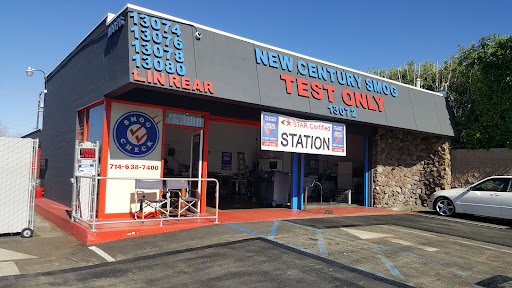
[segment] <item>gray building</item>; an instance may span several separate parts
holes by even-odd
[[[46,198],[70,206],[75,140],[101,143],[101,176],[152,177],[214,177],[221,181],[220,196],[224,203],[291,204],[292,209],[301,209],[306,186],[311,201],[337,201],[345,189],[352,189],[352,202],[364,206],[395,207],[422,204],[432,192],[448,186],[450,182],[450,154],[447,140],[454,134],[446,99],[442,95],[260,43],[132,5],[127,5],[116,15],[110,14],[102,20],[47,78],[48,93],[45,100],[44,123],[41,139],[42,158],[47,160],[44,184]],[[99,183],[98,218],[129,216],[133,211],[133,185],[109,181]],[[284,129],[287,120],[303,130],[279,134],[274,146],[264,146],[266,129]],[[317,136],[334,127],[343,127],[343,133],[325,140],[329,153],[315,151]],[[213,192],[209,187],[201,187],[201,208],[203,212]],[[284,122],[267,124],[263,119],[263,115],[273,115]],[[344,141],[337,156],[333,151],[339,135]],[[281,148],[286,143],[291,149]]]

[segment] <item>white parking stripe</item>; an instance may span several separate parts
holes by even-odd
[[[422,245],[414,244],[410,242],[398,239],[389,239],[389,241],[400,244],[408,246],[416,247],[417,248],[432,252],[440,250],[437,248],[435,248],[427,246]]]
[[[483,245],[479,244],[472,243],[464,241],[454,239],[451,241],[454,241],[466,244],[477,246],[489,249],[503,252],[510,253],[512,254],[512,251],[501,249],[499,249]]]
[[[362,239],[372,239],[376,238],[389,237],[393,235],[379,233],[371,232],[350,228],[339,228],[342,230],[352,234]]]
[[[0,262],[0,276],[18,275],[20,272],[18,268],[14,262],[10,261],[8,262]]]
[[[495,228],[502,229],[510,229],[510,227],[501,225],[492,224],[488,223],[484,223],[473,221],[448,217],[442,216],[433,215],[429,215],[418,213],[413,214],[416,215],[432,218],[440,219],[457,222],[470,224],[482,226]]]
[[[512,254],[512,251],[508,250],[500,249],[484,245],[473,243],[455,239],[451,239],[451,237],[448,237],[444,236],[442,241],[452,241],[467,244],[489,249],[503,252],[510,253]],[[440,238],[439,236],[418,232],[412,230],[400,228],[389,225],[381,225],[379,226],[408,232],[422,235],[436,238]],[[458,236],[453,236],[454,238]]]
[[[99,255],[105,259],[109,262],[117,261],[115,259],[106,253],[102,250],[98,248],[95,246],[91,246],[88,248],[95,252]]]
[[[379,226],[387,228],[389,228],[397,230],[405,231],[411,233],[417,234],[429,237],[438,238],[438,236],[425,233],[423,233],[407,229],[399,228],[394,226],[386,225],[379,225]]]

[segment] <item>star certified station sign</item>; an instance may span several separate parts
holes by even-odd
[[[342,156],[346,156],[346,128],[344,124],[305,120],[271,113],[261,112],[261,149],[265,150],[316,154]]]

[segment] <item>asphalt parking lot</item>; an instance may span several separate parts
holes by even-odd
[[[0,249],[30,255],[34,258],[0,260],[0,272],[3,263],[13,262],[21,274],[0,277],[0,287],[32,287],[36,284],[42,287],[83,287],[85,282],[90,287],[133,287],[143,285],[162,287],[174,286],[209,287],[287,287],[291,286],[306,287],[318,286],[331,287],[512,287],[512,230],[510,221],[473,217],[440,218],[429,213],[416,214],[360,216],[222,224],[110,242],[87,247],[68,235],[57,233],[43,235],[44,229],[36,229],[35,237],[30,239],[12,238],[20,236],[0,237]],[[36,247],[40,241],[46,248]]]

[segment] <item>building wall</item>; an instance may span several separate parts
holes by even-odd
[[[448,138],[417,133],[384,128],[380,128],[373,142],[373,190],[374,206],[396,209],[412,206],[426,205],[426,201],[433,192],[450,188],[451,180],[451,169],[450,152]]]
[[[47,88],[48,92],[45,96],[43,119],[43,128],[40,136],[41,146],[41,159],[47,159],[47,168],[41,176],[42,184],[45,189],[45,197],[71,207],[71,196],[72,187],[70,179],[73,175],[74,149],[76,138],[77,110],[104,98],[105,94],[128,81],[127,76],[122,77],[118,71],[128,71],[128,65],[119,59],[126,59],[127,49],[113,49],[118,46],[124,47],[128,46],[126,33],[117,33],[107,38],[107,27],[104,19],[101,24],[92,31],[73,52],[68,55],[47,77]]]
[[[495,148],[487,151],[482,149],[476,150],[468,150],[464,149],[452,150],[452,187],[466,187],[484,178],[496,175],[512,175],[512,150],[505,148]]]

